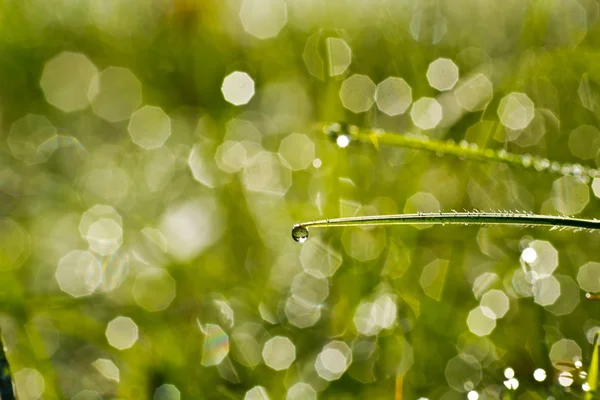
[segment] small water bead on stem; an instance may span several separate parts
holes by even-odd
[[[301,243],[305,242],[308,238],[309,233],[307,228],[301,224],[296,224],[292,229],[292,238],[297,242]]]
[[[500,163],[525,168],[532,168],[539,172],[547,172],[569,176],[574,176],[586,181],[592,178],[600,176],[600,170],[576,164],[564,164],[528,154],[522,155],[513,154],[504,149],[496,150],[479,147],[475,144],[462,140],[457,144],[451,139],[444,141],[433,139],[421,133],[398,133],[386,132],[380,129],[361,129],[355,125],[343,123],[333,123],[322,127],[323,132],[330,136],[341,148],[346,147],[352,142],[372,143],[377,149],[380,145],[395,146],[427,151],[442,155],[453,155],[463,159]]]
[[[448,224],[477,225],[504,225],[526,227],[546,226],[552,229],[568,229],[593,231],[600,230],[600,221],[595,219],[582,219],[562,216],[542,215],[527,213],[516,213],[504,212],[500,213],[474,211],[452,212],[402,214],[335,218],[302,223],[294,225],[291,233],[294,240],[301,243],[308,239],[308,228],[370,226],[401,225],[438,224],[444,225]]]
[[[354,125],[348,124],[334,123],[332,124],[323,126],[323,132],[329,136],[340,148],[344,148],[348,146],[352,141],[354,135],[358,134],[358,127]]]

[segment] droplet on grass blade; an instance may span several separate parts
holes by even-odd
[[[296,242],[301,243],[305,242],[307,240],[308,236],[309,233],[307,228],[302,225],[298,224],[293,226],[292,233],[292,237]]]

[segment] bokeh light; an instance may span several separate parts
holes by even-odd
[[[302,382],[298,382],[289,388],[286,395],[286,400],[317,400],[317,392],[310,384]]]
[[[266,342],[262,350],[262,354],[265,364],[271,368],[277,371],[288,369],[296,357],[296,350],[294,345],[289,338],[281,336],[275,336]]]
[[[96,360],[91,364],[106,378],[118,382],[120,381],[120,371],[119,369],[112,360],[100,358]]]
[[[281,0],[242,0],[239,13],[239,17],[246,32],[260,39],[265,39],[277,36],[280,31],[285,25],[287,21],[287,10],[286,3]]]
[[[375,101],[374,97],[376,91],[376,87],[373,81],[367,76],[359,74],[355,74],[343,81],[339,94],[343,106],[354,113],[360,113],[368,111]]]
[[[180,400],[181,396],[180,392],[175,385],[171,384],[163,384],[155,390],[153,400]]]
[[[255,85],[253,80],[248,73],[240,71],[235,71],[224,78],[221,88],[222,93],[226,101],[234,105],[238,106],[246,104],[251,100],[255,93]]]
[[[490,80],[482,72],[468,78],[461,82],[459,82],[454,92],[456,98],[461,107],[470,112],[477,111],[484,109],[491,100],[493,95],[493,86]]]
[[[404,79],[396,77],[389,77],[378,84],[376,89],[375,98],[378,108],[383,112],[391,116],[394,116],[402,114],[407,110],[412,101],[412,89],[406,82]]]
[[[439,58],[430,64],[429,64],[426,75],[430,86],[440,91],[446,91],[452,89],[458,81],[459,77],[459,68],[452,60],[445,58]]]
[[[100,117],[111,122],[117,122],[129,119],[133,112],[140,106],[142,99],[142,87],[140,82],[136,77],[129,69],[121,67],[108,67],[95,76],[92,87],[97,87],[97,93],[90,97],[92,93],[88,92],[89,99],[95,113]]]
[[[56,280],[63,291],[74,297],[79,297],[91,295],[102,281],[102,266],[94,254],[88,251],[73,250],[61,258],[56,269],[55,276]]]
[[[287,0],[173,1],[0,1],[2,57],[0,72],[0,338],[19,399],[130,399],[232,398],[296,400],[378,398],[461,400],[583,398],[594,388],[587,382],[600,320],[596,313],[600,290],[598,239],[592,230],[538,226],[456,225],[330,226],[331,218],[466,211],[478,223],[476,211],[594,218],[600,215],[600,75],[595,71],[600,7],[592,0],[543,1],[532,8],[525,2],[402,2]],[[292,225],[322,220],[300,244],[289,236]]]
[[[36,400],[42,398],[45,388],[45,381],[41,373],[35,369],[28,368],[24,368],[14,373],[14,381],[19,399],[28,400]]]
[[[578,179],[570,176],[564,176],[554,181],[552,188],[552,204],[557,211],[566,215],[571,215],[581,213],[588,204],[590,199],[589,191],[589,187]]]
[[[315,364],[315,368],[319,376],[328,381],[338,380],[346,371],[352,362],[352,355],[351,350],[344,342],[338,341],[332,341],[326,345],[318,355]]]
[[[119,350],[123,350],[131,348],[137,341],[139,336],[138,327],[131,318],[123,316],[119,316],[110,321],[107,326],[105,333],[108,343],[112,346]]]
[[[40,85],[48,102],[54,106],[66,112],[72,112],[82,110],[89,106],[89,101],[95,97],[98,91],[97,82],[93,81],[98,72],[97,68],[84,54],[64,51],[59,54],[47,62],[44,67],[40,81]]]
[[[176,283],[173,277],[165,269],[154,267],[147,267],[136,276],[132,290],[133,295],[138,305],[149,311],[153,312],[165,310],[169,306],[176,296]]]
[[[525,129],[533,119],[534,115],[534,104],[526,94],[517,92],[512,92],[501,99],[497,110],[501,123],[509,129],[516,130]]]
[[[260,386],[256,386],[251,389],[247,391],[244,397],[244,400],[269,400],[270,398],[267,391],[264,387]]]
[[[282,159],[291,170],[296,171],[308,168],[315,158],[315,149],[314,144],[307,135],[295,133],[292,133],[283,139],[280,144],[278,153]]]
[[[132,113],[128,127],[129,133],[133,142],[146,150],[158,148],[164,144],[171,134],[171,121],[169,117],[160,107],[152,106],[145,106]]]
[[[57,130],[46,117],[32,114],[28,114],[12,124],[7,139],[8,145],[11,152],[14,157],[28,164],[34,164],[46,161],[51,153],[40,151],[42,145],[56,136]]]
[[[443,112],[441,106],[437,100],[429,97],[423,97],[413,103],[410,113],[411,118],[415,126],[425,130],[432,129],[438,125],[442,119]]]

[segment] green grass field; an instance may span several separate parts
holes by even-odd
[[[600,234],[538,227],[471,225],[368,226],[311,229],[309,239],[299,244],[290,237],[293,224],[343,217],[465,211],[530,213],[592,219],[600,216],[600,4],[595,0],[420,0],[155,0],[0,0],[0,327],[17,399],[196,399],[297,400],[330,399],[527,400],[596,399],[598,355],[593,346],[600,323]],[[6,368],[0,375],[0,399],[11,399],[11,388]]]

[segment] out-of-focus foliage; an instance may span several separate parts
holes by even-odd
[[[596,0],[523,1],[273,0],[159,0],[155,1],[63,0],[0,0],[0,324],[19,399],[391,399],[567,399],[584,397],[595,332],[600,329],[600,307],[593,292],[600,292],[600,238],[597,234],[512,228],[444,227],[347,228],[316,231],[301,245],[289,237],[294,222],[330,217],[457,209],[518,210],[600,217],[600,181],[560,175],[560,165],[546,160],[554,175],[403,149],[353,143],[345,135],[332,142],[318,127],[322,121],[346,121],[365,127],[416,133],[443,140],[596,167],[600,162],[600,9]]]

